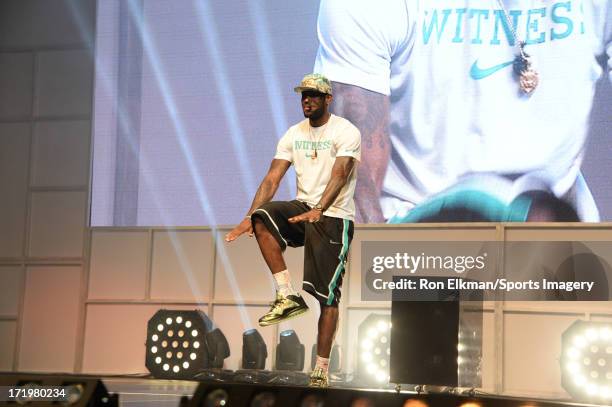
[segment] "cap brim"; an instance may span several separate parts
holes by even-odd
[[[294,88],[294,91],[297,93],[301,93],[306,90],[310,90],[319,91],[315,88],[309,87],[304,87],[298,86]]]
[[[302,87],[298,86],[294,88],[294,91],[297,93],[301,93],[308,90],[319,92],[319,93],[327,95],[331,95],[331,93],[328,93],[322,92],[318,89],[314,87]]]

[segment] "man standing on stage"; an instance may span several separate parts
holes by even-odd
[[[304,246],[304,270],[303,289],[319,300],[321,310],[318,326],[316,366],[310,377],[310,386],[327,387],[329,382],[328,375],[329,357],[338,322],[338,306],[348,250],[353,234],[353,222],[355,214],[354,195],[356,180],[355,162],[360,160],[361,137],[359,130],[347,120],[332,114],[328,111],[332,98],[332,88],[328,79],[318,74],[308,74],[294,90],[301,94],[302,109],[306,119],[291,127],[278,143],[277,151],[267,174],[258,189],[245,219],[224,237],[228,243],[245,233],[255,235],[263,256],[272,273],[277,285],[276,299],[271,308],[259,321],[260,327],[276,324],[307,312],[308,308],[304,300],[293,287],[282,253],[287,246],[297,247]],[[286,202],[271,202],[282,178],[291,164],[295,166],[297,178],[297,200]]]

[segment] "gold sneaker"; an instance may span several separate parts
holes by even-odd
[[[276,299],[271,305],[271,309],[259,319],[259,325],[263,327],[279,323],[285,320],[296,317],[308,311],[309,309],[302,297],[298,295],[292,295],[284,296],[277,292]]]
[[[324,388],[329,387],[329,380],[328,373],[323,370],[324,369],[319,368],[315,368],[312,372],[310,376],[309,385],[311,387],[315,387]]]

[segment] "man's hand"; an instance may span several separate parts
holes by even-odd
[[[288,219],[289,222],[292,223],[306,222],[313,223],[319,222],[322,216],[322,211],[314,209],[311,209],[311,210],[302,214]]]
[[[259,186],[250,208],[247,213],[251,214],[258,208],[265,203],[270,201],[273,197],[278,188],[280,182],[282,178],[291,164],[289,161],[282,159],[273,159],[268,172]],[[253,237],[253,229],[251,220],[248,216],[225,236],[225,241],[230,242],[234,240],[244,233],[248,233],[249,237]]]
[[[251,218],[245,217],[240,224],[239,224],[233,229],[228,233],[226,234],[225,239],[226,242],[231,242],[243,234],[248,232],[249,237],[253,237],[253,230]]]

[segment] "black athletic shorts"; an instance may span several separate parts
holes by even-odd
[[[266,203],[252,213],[251,219],[259,218],[274,235],[284,252],[287,246],[296,247],[304,246],[304,268],[303,289],[312,295],[323,305],[337,306],[341,295],[340,291],[345,270],[349,247],[353,237],[354,225],[352,221],[344,219],[326,216],[322,216],[319,222],[314,223],[302,222],[293,224],[288,222],[289,218],[308,212],[311,208],[306,204],[298,200],[288,201],[279,201]]]

